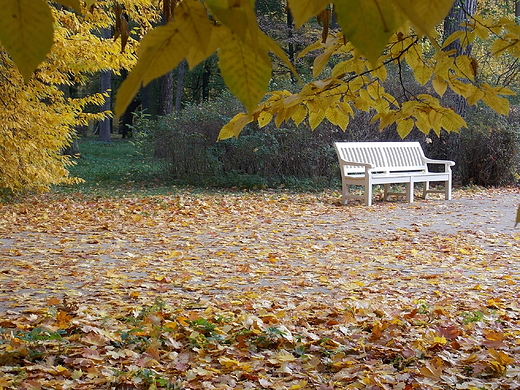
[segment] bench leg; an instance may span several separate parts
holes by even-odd
[[[349,185],[347,184],[343,184],[342,189],[342,205],[346,205],[348,202],[349,189]]]
[[[427,194],[429,190],[429,183],[430,182],[426,181],[423,186],[423,191],[422,198],[425,199],[427,198]]]
[[[365,199],[364,198],[365,203],[367,206],[371,206],[372,204],[372,186],[371,184],[367,184],[366,186],[365,184],[365,191],[364,195]]]
[[[384,201],[389,201],[389,200],[390,194],[389,196],[390,188],[390,184],[384,184],[384,195],[383,197]]]
[[[414,196],[413,192],[414,190],[414,186],[413,182],[409,182],[411,183],[406,183],[406,201],[409,203],[413,203],[414,201]]]
[[[451,180],[445,182],[445,199],[447,200],[451,200],[452,196],[451,189]]]

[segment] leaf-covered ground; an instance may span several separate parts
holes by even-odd
[[[42,196],[0,207],[0,389],[485,389],[511,389],[520,388],[520,231],[513,228],[520,192],[502,189],[473,192],[457,191],[453,201],[379,202],[370,208],[358,205],[340,206],[338,193],[296,194],[274,192],[193,194],[181,192],[166,196],[115,199]]]

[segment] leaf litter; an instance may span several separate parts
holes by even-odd
[[[520,299],[519,234],[513,225],[520,194],[511,188],[482,191],[457,191],[453,201],[379,202],[372,207],[340,205],[338,193],[300,194],[274,192],[193,194],[187,191],[164,196],[116,199],[40,196],[0,207],[0,389],[481,389],[512,389],[520,387]]]

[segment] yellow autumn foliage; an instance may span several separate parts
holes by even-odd
[[[121,54],[120,44],[111,40],[103,40],[94,32],[113,24],[112,14],[99,9],[86,18],[66,9],[48,8],[54,23],[53,37],[54,43],[44,62],[40,64],[36,71],[28,72],[11,61],[17,56],[8,56],[5,50],[0,46],[0,169],[0,189],[12,191],[28,190],[43,191],[55,184],[76,182],[80,179],[70,177],[67,169],[75,160],[61,154],[62,150],[70,144],[74,137],[76,127],[88,125],[89,121],[102,119],[106,114],[87,114],[84,109],[87,105],[98,106],[104,102],[104,96],[98,93],[77,98],[68,97],[65,92],[70,85],[82,85],[93,74],[103,69],[112,69],[116,71],[124,67],[129,69],[135,61],[133,53],[134,42],[130,41],[126,54]],[[77,6],[79,2],[70,0],[59,2],[69,6]]]
[[[66,167],[70,162],[66,157],[60,156],[60,150],[69,144],[72,139],[72,133],[68,127],[75,123],[74,113],[69,111],[58,89],[44,84],[34,80],[25,85],[22,77],[19,73],[11,64],[4,54],[1,58],[2,63],[1,76],[5,81],[1,83],[0,98],[2,105],[0,112],[0,188],[7,188],[11,190],[30,189],[42,190],[53,184],[70,181]]]
[[[318,51],[313,64],[313,77],[321,77],[332,61],[337,65],[322,79],[303,84],[298,92],[276,91],[262,102],[271,77],[272,68],[269,53],[275,53],[294,73],[294,68],[281,48],[258,27],[254,0],[180,0],[174,2],[173,16],[168,24],[151,29],[152,22],[157,20],[158,12],[153,12],[154,2],[143,0],[90,0],[85,2],[62,0],[57,2],[77,10],[73,17],[62,10],[53,25],[46,16],[51,3],[43,0],[23,0],[23,10],[16,7],[20,0],[5,0],[5,8],[15,10],[0,16],[0,41],[29,83],[25,89],[36,83],[32,74],[46,49],[43,38],[53,34],[55,43],[47,59],[37,70],[38,80],[54,85],[68,83],[67,76],[81,83],[81,76],[100,69],[116,69],[130,65],[135,44],[129,40],[127,54],[113,55],[117,42],[108,43],[90,34],[85,42],[71,38],[68,31],[110,27],[119,13],[106,11],[119,7],[127,10],[131,19],[137,21],[143,34],[137,63],[118,91],[116,102],[116,115],[121,115],[141,86],[164,74],[186,59],[191,68],[217,51],[222,76],[230,89],[246,107],[247,113],[237,115],[221,131],[219,139],[238,136],[246,124],[256,120],[262,127],[272,120],[278,127],[287,120],[299,124],[306,120],[313,130],[325,119],[345,129],[353,114],[353,108],[373,113],[373,121],[379,121],[380,129],[396,124],[400,135],[405,136],[415,127],[424,132],[456,131],[465,126],[464,120],[449,108],[442,107],[432,91],[441,96],[450,90],[466,99],[469,104],[486,104],[500,114],[508,114],[509,103],[505,96],[512,94],[511,90],[479,82],[479,67],[476,59],[444,50],[448,44],[457,41],[465,48],[477,39],[489,39],[489,49],[496,58],[505,54],[520,59],[520,30],[513,19],[502,18],[497,21],[477,15],[466,24],[467,31],[454,33],[443,42],[434,29],[445,18],[453,4],[453,0],[326,0],[287,0],[297,26],[301,26],[314,16],[333,9],[340,29],[326,30],[320,39],[301,51],[300,57],[312,51]],[[432,94],[415,96],[405,93],[407,101],[401,102],[384,88],[388,68],[395,65],[409,67],[418,83],[431,88]],[[62,116],[72,130],[77,116]],[[24,96],[41,96],[37,90],[32,90]],[[33,20],[36,13],[43,15],[39,20]],[[33,41],[38,43],[38,50],[30,45]],[[74,55],[78,62],[68,60]],[[71,131],[63,139],[70,139]],[[13,39],[18,34],[24,39]]]

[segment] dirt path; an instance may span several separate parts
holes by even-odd
[[[36,197],[22,203],[0,206],[0,386],[9,389],[51,388],[68,389],[129,389],[162,388],[217,389],[283,389],[404,388],[512,389],[520,387],[520,357],[518,341],[520,334],[520,229],[513,228],[519,194],[516,190],[492,190],[483,192],[456,192],[453,201],[378,202],[372,207],[340,205],[338,192],[300,195],[284,193],[201,194],[177,193],[168,196],[128,199],[96,199]]]
[[[186,194],[169,197],[112,201],[86,201],[34,199],[32,203],[3,206],[0,227],[0,309],[13,313],[45,307],[50,298],[61,299],[64,295],[85,304],[140,297],[145,300],[159,292],[163,298],[193,301],[220,299],[228,301],[239,295],[268,289],[318,299],[320,295],[371,297],[370,289],[361,289],[384,279],[399,292],[413,279],[435,278],[439,285],[453,293],[453,275],[469,284],[485,268],[488,287],[493,288],[497,279],[520,276],[518,243],[520,229],[513,228],[520,192],[513,190],[492,190],[485,192],[457,192],[452,200],[418,200],[413,204],[398,202],[378,202],[369,208],[359,205],[340,206],[337,194],[306,195],[254,194],[219,196],[210,199]],[[426,283],[421,287],[414,287],[414,298],[430,295],[431,285]]]

